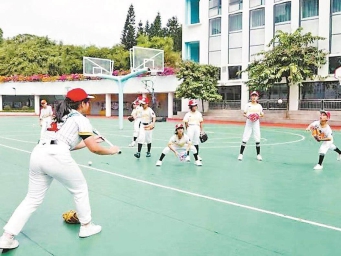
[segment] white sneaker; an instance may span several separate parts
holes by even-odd
[[[260,161],[262,161],[262,157],[259,153],[257,156],[257,160]]]
[[[132,141],[129,145],[129,147],[134,147],[135,145],[135,141]]]
[[[0,249],[13,249],[18,247],[19,246],[19,242],[13,238],[8,238],[3,235],[3,236],[0,237]]]
[[[185,159],[186,162],[190,162],[190,156],[188,155]]]
[[[81,225],[79,235],[79,237],[84,238],[84,237],[88,237],[90,236],[98,233],[101,232],[102,227],[98,225],[96,225],[92,223],[91,223],[87,225]]]
[[[198,160],[201,161],[202,161],[202,159],[198,154]]]
[[[323,168],[324,167],[318,164],[312,169],[317,170],[322,170]]]
[[[162,165],[162,161],[159,160],[156,162],[156,166],[161,166]]]
[[[195,161],[195,164],[198,166],[202,166],[202,162],[200,160],[196,160],[198,161]]]
[[[239,154],[238,159],[240,161],[242,161],[243,158],[243,154]]]
[[[337,159],[337,161],[340,161],[341,159],[341,154],[338,154]]]

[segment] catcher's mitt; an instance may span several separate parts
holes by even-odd
[[[80,223],[76,212],[74,210],[70,210],[70,211],[64,213],[62,216],[66,223],[71,224],[78,224]]]
[[[253,122],[257,121],[258,119],[259,121],[259,115],[256,113],[252,113],[248,116],[248,120],[249,119]]]
[[[200,138],[201,143],[203,143],[207,141],[208,139],[208,137],[206,133],[204,132],[203,131],[200,135],[199,140]]]
[[[132,122],[136,119],[132,116],[128,116],[128,120],[131,122]]]

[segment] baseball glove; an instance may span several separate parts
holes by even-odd
[[[136,119],[132,116],[128,116],[128,120],[131,122],[132,122]]]
[[[148,130],[153,130],[155,128],[153,124],[150,124],[143,127],[145,128],[143,129]]]
[[[203,143],[207,141],[208,139],[208,137],[206,133],[204,132],[203,131],[200,135],[199,140],[200,138],[201,143]]]
[[[258,119],[259,121],[259,115],[257,113],[253,113],[249,115],[248,118],[253,122],[257,121]]]
[[[320,132],[322,131],[318,130],[320,129],[314,128],[312,130],[311,128],[312,135],[317,142],[318,142],[322,141],[320,140],[324,138],[324,134]]]
[[[70,210],[70,211],[64,213],[62,216],[66,223],[71,224],[78,224],[80,223],[76,212],[74,210]]]

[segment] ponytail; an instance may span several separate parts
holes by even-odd
[[[74,102],[69,99],[70,98],[65,98],[64,100],[59,103],[56,107],[55,120],[56,118],[57,123],[60,123],[65,121],[66,120],[62,118],[67,115],[71,112],[72,108],[73,109],[77,110],[82,101]]]

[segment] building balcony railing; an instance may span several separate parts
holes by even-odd
[[[311,99],[307,100],[306,99],[302,100],[299,100],[299,110],[322,110],[320,109],[329,110],[341,110],[341,99]]]
[[[239,100],[222,100],[224,101],[214,102],[209,102],[209,109],[211,110],[215,110],[234,109],[241,109],[241,101]],[[259,100],[259,102],[265,110],[282,110],[287,108],[287,101],[283,99],[281,104],[279,104],[277,99],[272,100],[270,99],[266,100],[262,99],[264,100]]]
[[[224,101],[214,102],[209,102],[209,109],[212,110],[216,110],[233,109],[241,109],[241,101],[239,100],[222,100]]]

